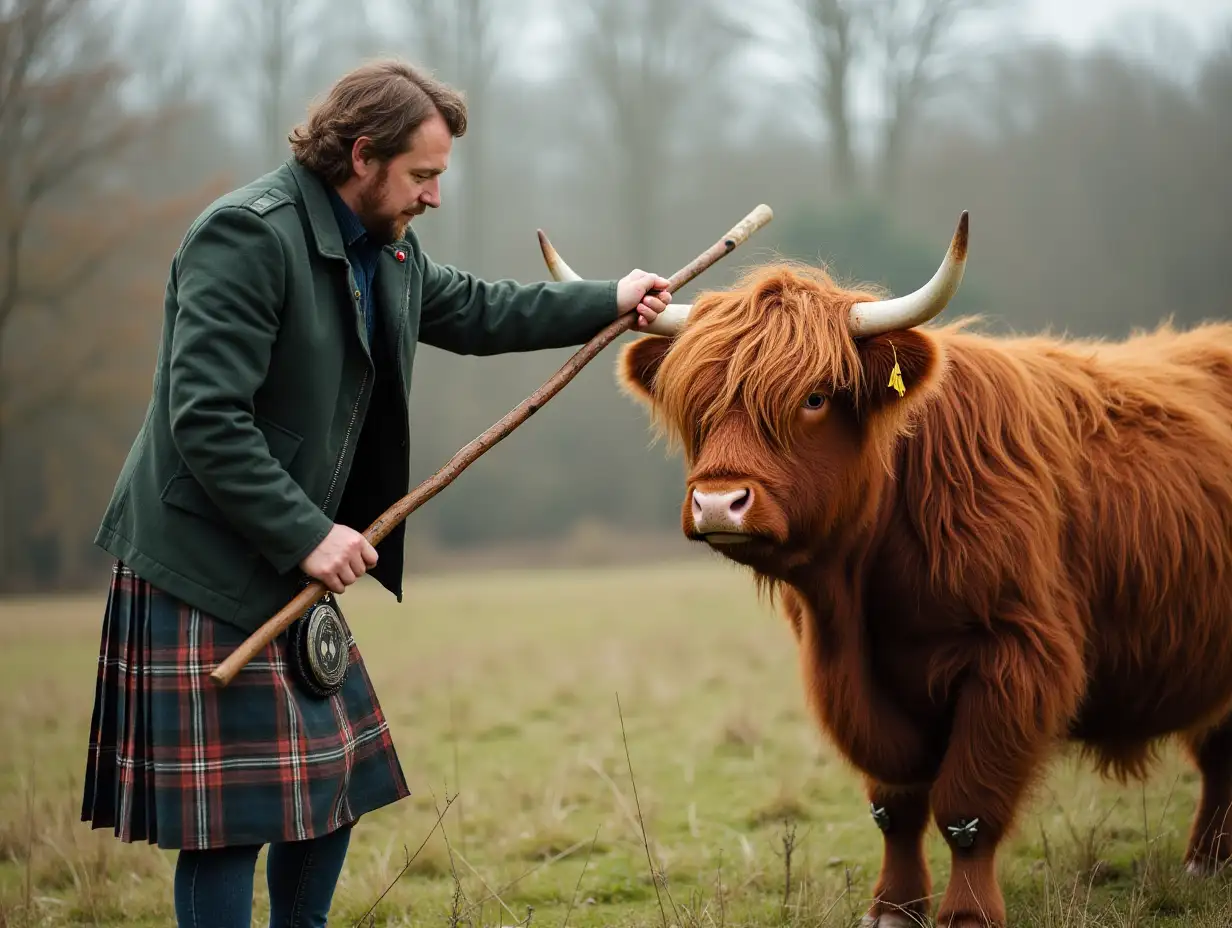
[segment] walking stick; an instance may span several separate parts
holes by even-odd
[[[559,371],[530,396],[488,429],[457,452],[446,465],[390,507],[363,533],[373,547],[411,513],[439,493],[467,467],[524,422],[566,385],[584,366],[617,337],[633,328],[639,316],[635,310],[622,316],[593,337],[568,360]],[[226,686],[246,664],[325,594],[326,586],[315,579],[276,614],[253,633],[209,674],[218,686]],[[774,217],[771,208],[762,203],[718,241],[670,278],[665,292],[674,292],[688,283],[744,242]],[[541,245],[547,259],[550,246],[540,230]]]

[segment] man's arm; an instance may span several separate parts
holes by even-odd
[[[423,278],[423,303],[419,341],[459,354],[483,355],[573,346],[583,343],[618,317],[617,281],[540,282],[525,285],[511,280],[485,281],[453,267],[437,264],[421,251],[419,260]]]
[[[204,221],[183,248],[177,264],[178,307],[170,358],[170,419],[174,441],[189,470],[230,522],[282,573],[296,567],[330,533],[333,523],[308,497],[273,456],[253,418],[253,397],[265,378],[281,310],[287,260],[277,236],[261,217],[239,206],[219,210]]]

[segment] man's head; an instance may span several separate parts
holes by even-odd
[[[292,132],[289,139],[295,158],[332,185],[354,210],[371,234],[382,243],[400,239],[410,221],[428,208],[440,206],[439,176],[447,169],[453,139],[466,133],[466,107],[462,95],[412,66],[398,61],[382,61],[363,65],[342,77],[310,112],[308,120]]]

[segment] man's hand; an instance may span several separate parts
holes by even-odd
[[[669,285],[670,281],[657,275],[636,269],[618,281],[617,292],[618,315],[622,316],[636,308],[639,314],[638,327],[643,328],[655,320],[671,301],[671,293],[661,292],[654,295],[648,295],[650,291],[661,291]]]
[[[301,569],[310,576],[322,582],[333,593],[340,594],[377,563],[378,556],[374,547],[363,535],[348,526],[335,524],[326,537],[301,563]]]

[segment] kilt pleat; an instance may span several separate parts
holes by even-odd
[[[194,849],[308,839],[331,831],[410,794],[387,724],[358,649],[348,628],[349,672],[343,687],[331,697],[317,698],[299,686],[288,664],[285,632],[250,661],[224,689],[214,686],[207,673],[245,640],[245,633],[177,600],[116,563],[104,611],[83,793],[82,819],[96,828],[111,828],[122,841],[147,841],[166,848]]]

